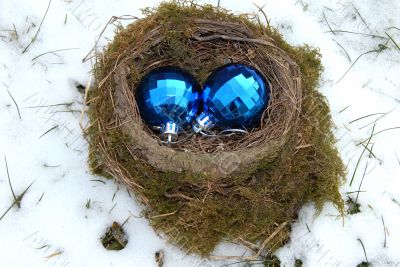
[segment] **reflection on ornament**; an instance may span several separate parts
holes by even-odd
[[[178,133],[190,127],[191,123],[197,114],[200,99],[199,96],[200,86],[192,75],[177,67],[162,67],[149,72],[141,81],[138,86],[136,92],[136,99],[141,117],[146,123],[154,129],[159,129],[163,138],[168,142],[176,140]]]
[[[204,106],[203,112],[196,118],[196,122],[193,127],[194,132],[206,131],[216,126],[223,129],[249,129],[258,125],[262,114],[268,104],[270,91],[269,85],[259,71],[250,66],[242,64],[228,64],[217,69],[210,75],[205,83],[202,95],[202,99]]]

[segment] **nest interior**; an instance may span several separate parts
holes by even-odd
[[[327,200],[333,202],[341,213],[343,209],[343,202],[338,191],[339,184],[344,174],[344,167],[335,147],[335,140],[331,130],[333,126],[325,98],[317,90],[321,68],[319,51],[308,46],[294,47],[286,43],[274,28],[262,24],[257,16],[235,15],[225,10],[208,5],[200,6],[190,2],[167,2],[153,8],[143,10],[145,17],[134,22],[126,27],[119,27],[114,39],[103,52],[98,54],[94,71],[96,83],[89,93],[86,102],[89,106],[88,114],[91,122],[86,131],[90,146],[89,163],[93,172],[122,182],[135,192],[138,199],[146,205],[145,213],[156,230],[168,237],[170,241],[188,251],[207,256],[221,240],[259,242],[273,234],[267,245],[270,250],[278,247],[287,241],[290,231],[290,223],[296,218],[299,208],[309,202],[315,203],[318,211]],[[134,97],[136,86],[143,76],[152,69],[162,66],[177,66],[189,71],[202,83],[213,70],[230,62],[246,63],[256,67],[268,80],[271,86],[271,98],[258,127],[245,135],[218,135],[212,138],[194,135],[183,136],[176,144],[165,146],[155,133],[142,122]]]

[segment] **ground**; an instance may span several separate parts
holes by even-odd
[[[103,27],[112,15],[128,15],[141,16],[139,8],[156,5],[157,1],[136,2],[125,0],[108,2],[95,0],[45,1],[0,0],[0,152],[2,159],[0,165],[0,266],[157,266],[155,252],[164,250],[164,267],[222,266],[225,262],[204,260],[194,256],[186,255],[157,235],[141,215],[142,208],[123,186],[90,174],[86,164],[87,145],[81,134],[79,123],[82,106],[82,89],[90,79],[90,61],[82,64],[82,60],[93,46]],[[316,216],[312,204],[302,208],[298,220],[293,226],[291,241],[275,253],[283,266],[293,266],[301,261],[304,266],[356,266],[362,263],[372,266],[400,266],[400,232],[398,225],[400,218],[400,181],[398,175],[400,167],[399,74],[400,68],[400,2],[393,0],[379,1],[379,5],[365,1],[332,1],[298,0],[272,1],[258,0],[256,4],[264,9],[271,24],[279,29],[291,44],[308,44],[320,48],[324,70],[321,81],[321,91],[328,99],[336,126],[335,133],[341,155],[347,167],[348,177],[341,187],[342,196],[347,202],[348,214],[342,218],[331,204],[327,203],[320,215]],[[128,237],[128,243],[124,250],[106,251],[99,240],[113,221],[121,222]],[[220,6],[239,12],[257,12],[258,8],[250,2],[221,0]],[[222,243],[213,254],[218,255],[241,255],[246,252],[243,247]],[[114,34],[111,26],[98,44],[104,45]],[[216,5],[218,1],[206,1]],[[244,266],[240,263],[231,266]]]

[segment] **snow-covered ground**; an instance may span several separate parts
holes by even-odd
[[[49,1],[0,0],[0,217],[15,201],[8,182],[7,167],[15,196],[19,196],[31,185],[22,200],[20,209],[15,204],[0,221],[0,267],[33,266],[139,266],[144,267],[157,266],[153,254],[160,249],[165,251],[165,267],[222,266],[223,262],[213,262],[186,255],[157,235],[140,215],[142,208],[123,186],[90,174],[86,165],[87,145],[81,134],[79,124],[82,96],[76,86],[89,82],[91,63],[82,63],[82,59],[91,48],[104,25],[112,15],[130,15],[141,16],[139,8],[156,5],[157,1],[52,0],[45,19],[41,24]],[[275,1],[257,0],[257,5],[264,6],[272,25],[277,26],[291,44],[307,43],[320,48],[325,69],[321,82],[321,90],[328,98],[337,128],[334,132],[339,140],[338,146],[348,169],[348,178],[340,188],[344,199],[351,198],[359,204],[360,212],[340,218],[332,205],[327,204],[322,213],[315,218],[312,205],[303,208],[293,229],[291,241],[276,253],[284,266],[293,266],[296,258],[302,260],[304,266],[355,266],[364,261],[373,266],[400,266],[400,128],[400,78],[400,0],[365,1],[333,0],[285,0]],[[114,221],[123,222],[130,218],[124,226],[129,238],[127,248],[117,252],[105,250],[99,240],[107,227]],[[256,12],[257,8],[249,1],[221,0],[221,6],[239,12]],[[217,248],[216,255],[242,255],[245,248],[224,244]],[[112,39],[111,29],[104,36]],[[108,41],[104,37],[99,44],[104,44]],[[26,49],[33,37],[35,41]],[[208,3],[218,4],[216,0]]]

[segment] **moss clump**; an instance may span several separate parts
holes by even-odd
[[[199,6],[191,2],[166,2],[153,9],[143,10],[146,17],[118,30],[114,39],[98,58],[95,68],[96,85],[88,95],[90,126],[86,131],[90,146],[90,167],[94,173],[124,181],[147,207],[145,213],[154,228],[167,236],[171,242],[193,253],[208,255],[221,240],[234,241],[238,236],[253,243],[263,240],[272,234],[278,225],[289,223],[266,244],[270,251],[286,243],[290,232],[290,223],[296,219],[299,208],[310,201],[320,210],[327,201],[333,202],[342,214],[344,205],[338,190],[339,184],[344,174],[344,167],[335,147],[335,139],[331,131],[333,126],[326,100],[317,90],[322,67],[318,50],[308,46],[294,47],[285,42],[277,30],[260,24],[257,19],[251,19],[244,15],[234,15],[225,10],[208,5]],[[147,162],[132,140],[116,110],[113,96],[117,93],[114,80],[109,76],[115,71],[115,67],[124,57],[130,65],[128,81],[133,90],[144,73],[155,66],[172,62],[176,65],[191,71],[201,83],[212,70],[226,63],[226,56],[217,49],[212,50],[212,42],[205,51],[193,49],[192,35],[195,27],[190,18],[208,19],[219,22],[229,21],[243,25],[257,36],[272,41],[298,64],[301,73],[302,87],[302,104],[297,124],[275,157],[264,158],[244,171],[216,179],[206,173],[162,171]],[[148,45],[149,41],[144,40],[156,27],[164,38],[158,41],[154,47],[146,50],[132,44],[142,43]],[[235,42],[225,42],[232,50],[235,54]],[[254,50],[248,49],[244,52],[249,59]]]
[[[128,242],[126,238],[125,233],[122,227],[117,222],[113,222],[112,226],[107,229],[106,233],[102,236],[101,241],[102,245],[108,250],[123,250]]]

